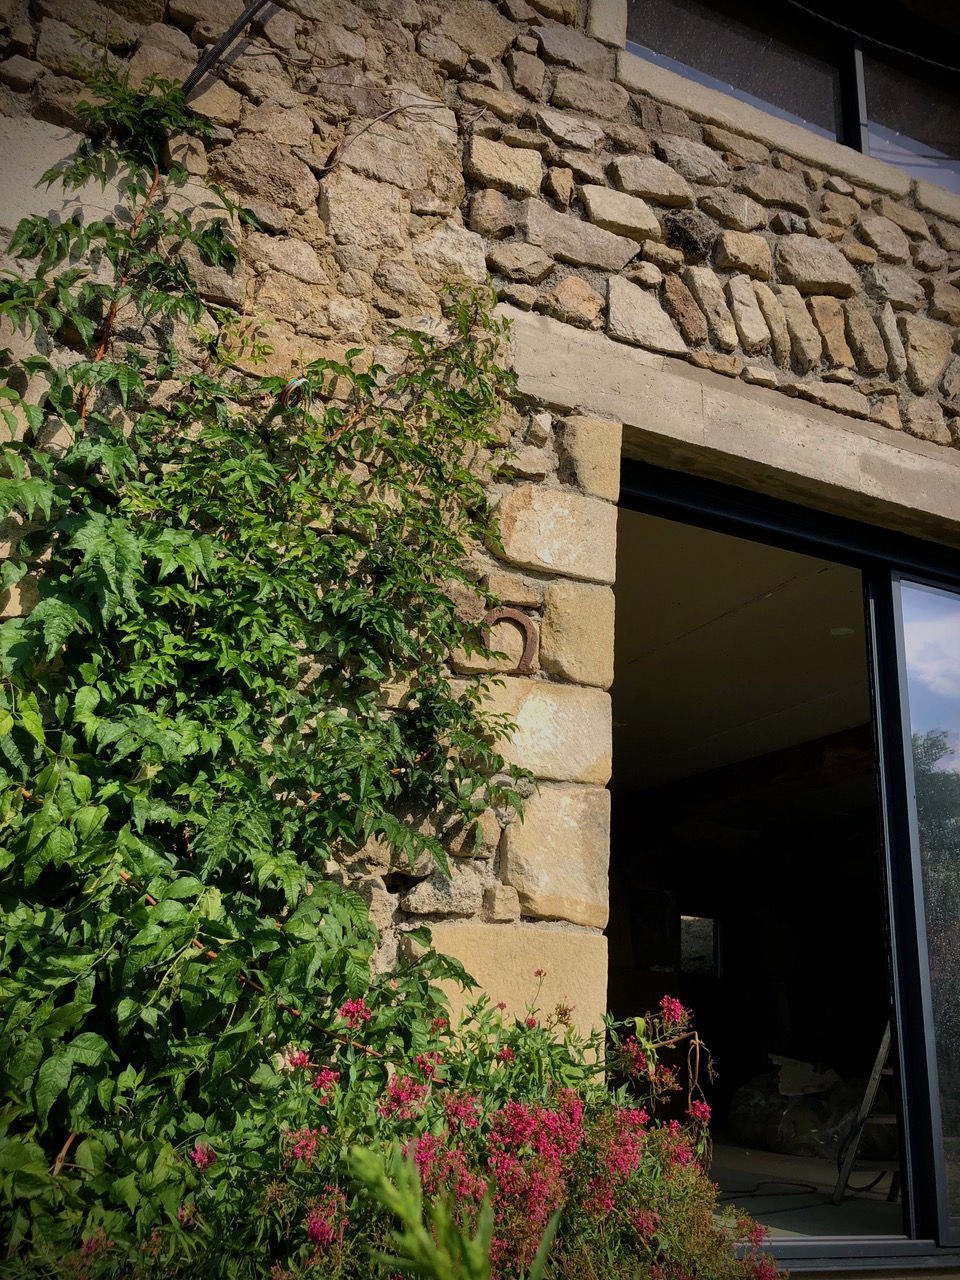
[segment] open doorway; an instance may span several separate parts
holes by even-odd
[[[632,1016],[670,992],[691,1008],[719,1072],[708,1092],[714,1115],[715,1154],[711,1174],[725,1198],[751,1212],[775,1237],[902,1236],[904,1229],[896,1182],[897,1108],[892,1076],[884,1075],[872,1113],[890,1120],[866,1125],[859,1155],[876,1168],[855,1169],[838,1205],[832,1205],[839,1156],[864,1094],[889,1016],[881,854],[861,576],[857,569],[628,509],[620,511],[617,598],[609,1001],[615,1016]]]

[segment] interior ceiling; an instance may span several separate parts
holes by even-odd
[[[618,560],[615,680],[613,691],[614,747],[613,789],[619,793],[642,790],[867,723],[870,717],[861,581],[857,570],[761,544],[621,509]]]

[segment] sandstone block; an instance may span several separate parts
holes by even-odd
[[[779,239],[776,249],[776,263],[779,276],[784,283],[794,286],[803,293],[824,294],[848,298],[860,287],[859,275],[836,247],[826,241],[799,234],[791,234]]]
[[[599,689],[505,675],[499,684],[484,692],[483,705],[486,711],[507,716],[516,725],[509,736],[497,742],[497,747],[508,763],[525,766],[538,778],[554,781],[585,782],[603,786],[609,778],[611,763],[611,716],[609,695]],[[616,511],[611,504],[601,504],[611,511]]]
[[[660,268],[650,262],[641,262],[629,268],[627,275],[631,281],[649,289],[658,289],[663,282],[664,276]]]
[[[799,214],[808,215],[810,210],[808,192],[801,176],[797,173],[774,168],[768,165],[751,165],[737,180],[737,187],[762,204],[786,209]]]
[[[757,229],[765,224],[767,216],[763,208],[747,195],[723,189],[718,189],[701,196],[698,205],[707,213],[711,215],[724,225],[736,231],[747,232]]]
[[[872,418],[872,411],[870,403],[866,397],[852,387],[838,383],[813,381],[808,383],[797,383],[786,389],[789,393],[827,408],[862,418]]]
[[[878,255],[875,249],[858,241],[845,241],[840,244],[840,249],[846,259],[854,266],[869,266],[877,263]]]
[[[45,72],[43,65],[21,55],[17,54],[8,58],[0,64],[0,82],[9,86],[19,92],[29,90]]]
[[[607,943],[602,934],[574,928],[565,929],[529,923],[507,924],[464,922],[432,926],[433,942],[438,951],[456,957],[495,1003],[502,1002],[507,1006],[505,1017],[523,1018],[538,988],[537,969],[547,973],[540,988],[539,1008],[549,1014],[558,1003],[573,1009],[573,1022],[584,1031],[600,1026],[606,1007],[607,965]],[[445,984],[455,1017],[471,1000],[453,984]]]
[[[569,67],[590,76],[604,77],[610,74],[613,56],[605,45],[582,35],[573,28],[551,22],[544,22],[533,30],[538,39],[541,55],[547,62]]]
[[[960,326],[960,290],[954,285],[941,281],[934,284],[930,290],[929,303],[929,310],[932,317],[953,326]]]
[[[409,263],[399,259],[383,258],[374,275],[374,282],[394,300],[399,300],[412,306],[431,307],[436,303],[436,295],[425,284],[420,276]],[[361,280],[356,296],[361,297],[369,291]],[[341,292],[345,292],[345,272],[339,282]]]
[[[529,98],[536,100],[540,95],[543,85],[545,73],[544,63],[537,57],[532,54],[511,49],[506,58],[506,66],[515,89]]]
[[[761,236],[729,230],[723,232],[716,243],[715,258],[718,266],[743,271],[756,279],[769,280],[772,268],[772,259],[768,242]]]
[[[766,164],[770,159],[770,151],[764,144],[731,132],[717,125],[703,124],[703,138],[708,145],[722,152],[728,152],[748,162]]]
[[[474,232],[468,231],[449,218],[423,238],[414,242],[412,252],[414,260],[427,279],[441,284],[456,280],[483,281],[486,275],[485,256],[482,238]]]
[[[240,0],[179,0],[170,0],[169,9],[169,20],[190,33],[196,24],[201,23],[210,28],[211,34],[215,37],[221,35],[243,12],[243,5]]]
[[[619,498],[622,427],[621,423],[602,419],[576,415],[562,420],[558,428],[558,440],[561,478],[578,484],[586,494],[615,502]]]
[[[558,919],[598,928],[606,927],[608,912],[609,819],[610,795],[604,788],[546,785],[527,801],[523,823],[514,823],[507,829],[501,861],[501,874],[505,882],[517,890],[523,915],[545,919]]]
[[[724,160],[711,148],[690,139],[678,136],[664,136],[657,141],[656,150],[661,159],[688,181],[702,185],[724,187],[730,180],[731,172]]]
[[[859,204],[852,197],[832,192],[827,192],[822,199],[820,211],[820,219],[829,225],[845,228],[850,226],[859,218],[861,210]]]
[[[581,190],[589,222],[614,233],[638,241],[662,239],[662,229],[656,216],[643,199],[603,186],[585,184]]]
[[[482,812],[476,822],[468,824],[459,823],[444,835],[443,841],[446,851],[451,855],[457,857],[487,860],[493,857],[498,850],[501,838],[502,829],[496,815],[493,810],[488,809]]]
[[[189,95],[189,105],[192,111],[208,117],[216,124],[229,128],[233,127],[240,121],[243,102],[241,95],[220,80],[208,74],[202,77],[197,86]]]
[[[916,311],[922,307],[924,298],[920,285],[911,274],[895,266],[877,265],[869,270],[867,277],[868,282],[881,300],[889,303],[896,311]]]
[[[542,178],[542,161],[537,151],[512,147],[475,135],[471,140],[468,155],[467,168],[468,174],[474,181],[514,196],[532,196],[539,192]]]
[[[497,243],[487,254],[487,264],[491,271],[506,275],[513,279],[533,284],[538,283],[555,268],[554,260],[536,246],[519,242]]]
[[[437,870],[429,879],[421,881],[401,899],[400,904],[402,910],[415,914],[436,914],[448,916],[470,916],[479,914],[482,905],[483,883],[471,863],[452,863],[450,879]]]
[[[754,291],[758,306],[770,332],[774,359],[781,368],[788,368],[790,364],[791,340],[783,307],[780,301],[769,286],[759,281],[754,281]]]
[[[735,324],[726,303],[720,283],[712,269],[705,267],[687,267],[683,273],[683,279],[705,316],[710,330],[717,345],[726,351],[733,351],[738,345],[738,336]]]
[[[686,179],[662,162],[651,156],[624,156],[614,160],[611,167],[616,185],[627,194],[656,200],[660,203],[677,207],[691,207],[695,202],[693,191]]]
[[[916,240],[911,243],[910,248],[913,264],[917,270],[927,272],[939,271],[949,264],[949,255],[931,240]]]
[[[547,585],[545,592],[545,606],[541,630],[541,663],[545,671],[576,683],[608,689],[613,681],[615,601],[612,590],[604,586],[558,580]]]
[[[514,231],[518,216],[518,209],[516,204],[498,191],[484,190],[476,193],[471,200],[469,225],[471,230],[488,238],[500,239]]]
[[[114,55],[101,49],[66,23],[52,18],[43,18],[40,25],[35,58],[45,69],[58,75],[76,77],[76,59],[82,59],[88,63],[99,65],[102,59],[110,70],[118,70],[121,64]]]
[[[887,351],[888,361],[888,366],[891,377],[896,378],[902,375],[906,369],[906,354],[897,325],[895,314],[891,305],[888,301],[882,308],[878,316],[878,326]]]
[[[418,51],[421,56],[437,64],[441,70],[451,75],[457,75],[462,71],[468,55],[458,45],[440,32],[428,31],[419,36]]]
[[[612,504],[565,489],[548,489],[540,485],[524,484],[509,491],[500,501],[497,511],[503,545],[503,558],[520,567],[552,572],[590,581],[613,583],[615,576],[616,535],[616,508]]]
[[[641,288],[618,276],[608,278],[608,313],[607,330],[611,337],[668,354],[686,354],[686,344],[661,306],[655,294]]]
[[[952,350],[954,335],[950,329],[939,323],[920,316],[908,315],[901,320],[901,328],[906,356],[908,382],[916,393],[923,394],[937,384]]]
[[[875,374],[884,372],[887,368],[888,358],[886,348],[879,330],[864,302],[858,296],[844,302],[847,336],[855,356],[857,365],[862,372]]]
[[[618,48],[624,48],[626,41],[627,17],[627,0],[589,0],[587,23],[587,34],[605,44]]]
[[[822,353],[822,339],[807,310],[797,289],[787,284],[777,287],[776,294],[783,309],[790,337],[793,355],[801,371],[807,371],[819,361]]]
[[[515,33],[514,25],[483,0],[447,0],[441,10],[439,30],[463,49],[469,55],[475,53],[488,58],[501,58],[513,41]]]
[[[938,222],[933,224],[933,230],[936,237],[943,249],[949,252],[960,252],[960,227],[949,223]]]
[[[587,150],[591,150],[605,137],[602,127],[594,121],[566,112],[547,107],[540,107],[537,112],[537,122],[549,137],[565,146]]]
[[[737,275],[726,283],[726,293],[730,308],[742,348],[746,353],[755,354],[768,348],[771,340],[769,331],[759,307],[750,279],[744,275]]]
[[[405,203],[399,190],[390,184],[374,182],[344,169],[336,169],[321,182],[319,210],[328,231],[337,243],[353,245],[370,250],[398,250],[405,247],[407,218]]]
[[[621,86],[611,81],[595,79],[573,71],[562,71],[558,73],[551,101],[554,106],[564,107],[603,119],[616,120],[624,116],[629,104],[629,95]]]
[[[247,251],[255,265],[283,272],[307,284],[322,284],[328,279],[315,250],[303,241],[290,236],[276,237],[257,232],[250,232],[246,240]]]
[[[945,422],[943,412],[939,405],[934,401],[923,399],[910,399],[905,405],[901,404],[903,429],[912,435],[938,444],[947,445],[952,444],[952,436]]]
[[[860,223],[860,232],[864,240],[875,249],[882,258],[895,264],[900,264],[910,261],[910,247],[906,236],[899,226],[888,218],[878,215],[863,217]]]
[[[527,607],[538,607],[542,604],[544,596],[544,586],[541,581],[519,574],[499,569],[493,569],[485,575],[485,585],[492,596],[508,605]]]
[[[739,377],[744,369],[744,362],[739,356],[708,351],[697,351],[688,354],[688,361],[698,367],[729,377]]]
[[[551,289],[540,296],[535,304],[535,309],[566,323],[581,327],[594,328],[599,326],[604,303],[603,297],[582,279],[576,276],[568,276]]]
[[[960,398],[960,357],[955,357],[947,367],[942,376],[940,387],[944,395],[951,400]]]
[[[915,199],[920,208],[956,223],[960,223],[960,195],[927,180],[919,179],[914,188]]]
[[[635,240],[617,235],[570,215],[553,210],[537,199],[528,199],[521,207],[521,219],[529,242],[562,261],[579,265],[594,266],[610,271],[620,271],[639,250]]]
[[[760,366],[745,366],[741,375],[744,382],[769,388],[774,388],[778,386],[779,380],[776,372]]]
[[[844,307],[837,298],[827,297],[810,297],[807,305],[823,340],[824,353],[831,366],[850,369],[854,368],[854,358],[846,340]]]
[[[925,220],[918,212],[886,196],[880,196],[875,203],[876,210],[883,217],[893,222],[909,235],[921,239],[930,239],[929,229]]]
[[[519,920],[521,912],[519,897],[516,889],[511,886],[497,883],[488,885],[484,888],[483,897],[483,905],[484,915],[488,921],[497,922],[506,922]]]
[[[663,296],[665,308],[677,324],[687,343],[694,346],[702,345],[707,339],[707,324],[704,316],[692,294],[679,276],[669,272],[664,278],[663,287]]]

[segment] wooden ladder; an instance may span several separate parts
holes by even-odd
[[[877,1055],[857,1115],[844,1143],[841,1147],[842,1157],[831,1203],[839,1206],[848,1190],[851,1174],[855,1171],[892,1171],[893,1175],[887,1201],[894,1201],[899,1194],[900,1186],[899,1161],[894,1159],[882,1160],[861,1160],[857,1158],[865,1127],[870,1124],[897,1125],[897,1115],[874,1113],[873,1109],[882,1076],[890,1077],[893,1073],[889,1062],[891,1047],[891,1029],[889,1021],[885,1028]]]

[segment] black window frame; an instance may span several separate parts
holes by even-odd
[[[901,1092],[901,1165],[906,1238],[864,1237],[850,1240],[815,1237],[770,1243],[770,1252],[795,1273],[868,1269],[960,1270],[960,1235],[954,1221],[938,1240],[946,1209],[938,1190],[944,1183],[944,1161],[936,1122],[939,1117],[933,1027],[930,1008],[921,885],[904,745],[906,676],[895,596],[902,579],[960,592],[960,550],[699,476],[669,470],[626,458],[622,463],[619,506],[848,565],[862,572],[878,782],[878,806],[884,850],[886,908],[890,950],[893,1045]]]

